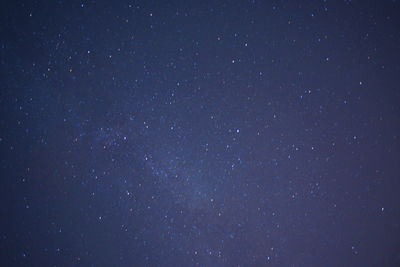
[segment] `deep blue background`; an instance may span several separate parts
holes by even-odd
[[[400,148],[399,144],[400,116],[400,7],[398,1],[259,1],[3,1],[0,8],[1,58],[0,137],[1,199],[0,246],[2,266],[400,266]]]

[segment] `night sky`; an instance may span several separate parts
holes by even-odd
[[[341,0],[273,1],[10,1],[1,2],[0,13],[1,52],[0,129],[1,208],[0,246],[2,266],[357,266],[400,266],[400,3],[394,0],[360,1]]]

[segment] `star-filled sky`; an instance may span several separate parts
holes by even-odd
[[[2,1],[0,10],[1,54],[0,128],[1,208],[0,246],[2,266],[400,266],[400,52],[400,2],[387,0],[377,1],[324,0],[296,1],[64,1],[18,1]]]

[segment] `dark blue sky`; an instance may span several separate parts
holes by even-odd
[[[0,8],[1,58],[0,124],[1,212],[0,243],[2,266],[400,266],[400,135],[400,7],[398,1],[315,1],[3,1]]]

